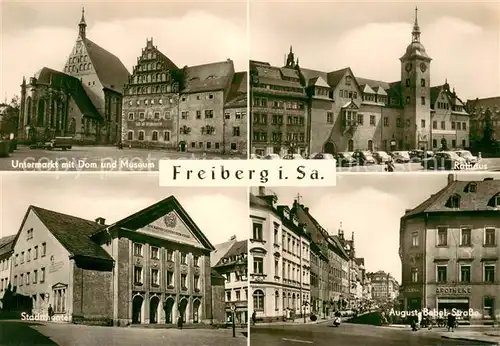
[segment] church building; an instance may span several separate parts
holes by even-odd
[[[82,16],[80,21],[77,40],[61,72],[45,66],[27,81],[23,78],[21,89],[21,103],[19,127],[19,139],[30,142],[45,141],[57,136],[65,136],[72,137],[77,143],[86,144],[115,144],[121,139],[121,115],[123,89],[129,78],[129,73],[122,62],[114,55],[87,38],[84,10],[82,10]]]
[[[416,10],[411,42],[400,59],[401,79],[392,83],[357,77],[349,67],[331,72],[319,71],[301,67],[290,46],[290,53],[285,58],[285,67],[275,67],[266,62],[250,61],[251,108],[250,135],[252,152],[261,155],[272,153],[282,154],[291,151],[307,155],[320,152],[333,153],[358,150],[410,150],[415,149],[438,150],[442,148],[465,148],[469,146],[469,114],[465,111],[464,104],[447,82],[431,88],[431,58],[421,42],[421,34]]]
[[[210,253],[215,249],[206,237],[173,195],[153,205],[110,225],[102,217],[92,221],[33,206],[29,206],[15,239],[12,252],[10,281],[17,293],[31,298],[33,314],[47,314],[49,304],[53,309],[56,319],[68,322],[113,324],[119,326],[134,324],[173,324],[181,317],[185,323],[222,323],[213,316],[224,316],[224,306],[214,306],[211,301],[224,301],[224,282],[217,283],[220,276],[211,269]],[[214,297],[213,292],[220,292],[220,297]],[[222,287],[215,288],[213,281]]]

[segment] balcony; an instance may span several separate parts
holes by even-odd
[[[343,124],[342,125],[343,133],[345,134],[347,133],[354,134],[358,126],[357,122],[354,120],[344,120]]]

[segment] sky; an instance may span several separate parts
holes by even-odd
[[[29,206],[33,205],[43,208],[91,220],[101,217],[106,218],[106,224],[112,224],[173,194],[213,245],[228,241],[234,235],[240,240],[248,239],[248,193],[246,188],[170,188],[158,186],[158,175],[153,173],[77,174],[59,174],[1,173],[0,178],[0,237],[16,233]]]
[[[416,5],[418,8],[418,19],[421,31],[421,42],[432,59],[431,68],[431,85],[442,85],[447,80],[451,87],[455,87],[458,96],[464,100],[500,95],[500,3],[491,1],[487,3],[475,2],[436,2],[384,1],[342,2],[320,1],[307,3],[299,1],[278,1],[270,2],[256,1],[250,5],[250,59],[268,62],[276,66],[284,66],[284,56],[291,44],[301,67],[330,72],[350,66],[355,76],[389,82],[401,80],[400,58],[410,43]]]
[[[9,1],[1,0],[0,5],[0,55],[0,73],[1,77],[0,96],[2,103],[6,97],[9,102],[13,95],[18,95],[23,76],[30,77],[44,66],[58,70],[62,70],[77,38],[82,6],[84,6],[88,38],[118,57],[130,71],[141,53],[141,49],[146,46],[146,39],[152,37],[154,44],[180,68],[186,65],[190,66],[232,59],[237,71],[246,71],[248,64],[248,48],[246,10],[247,6],[244,0],[236,0],[221,2],[206,1],[188,2],[176,2],[165,0],[160,2],[84,1]]]
[[[344,235],[349,239],[354,231],[356,257],[364,257],[366,270],[373,272],[383,270],[390,273],[401,283],[401,262],[398,254],[399,246],[400,217],[404,215],[406,209],[413,209],[447,184],[448,175],[439,173],[417,174],[409,173],[392,175],[384,174],[370,174],[362,173],[358,174],[337,175],[337,185],[333,187],[309,187],[305,188],[273,187],[269,189],[278,195],[278,205],[285,205],[292,206],[298,194],[300,197],[300,203],[309,207],[309,213],[332,235],[337,235],[341,222]],[[457,180],[482,180],[486,177],[493,177],[500,180],[500,174],[473,174],[456,174]]]

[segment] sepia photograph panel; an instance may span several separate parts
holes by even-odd
[[[212,3],[194,2],[90,2],[86,3],[62,2],[6,2],[2,3],[2,62],[0,136],[0,170],[157,170],[159,159],[247,158],[247,87],[248,51],[246,26],[246,5],[244,1]]]
[[[251,318],[251,344],[292,345],[299,343],[319,345],[380,345],[395,344],[456,345],[459,338],[461,345],[477,345],[478,341],[499,343],[500,297],[499,245],[500,229],[500,173],[408,174],[391,175],[340,175],[337,186],[328,188],[260,187],[251,188],[250,197],[249,274]]]
[[[254,1],[250,5],[250,92],[251,102],[250,139],[251,157],[257,159],[336,159],[339,171],[372,172],[385,171],[458,170],[490,171],[500,169],[500,119],[499,22],[500,8],[498,3],[457,3],[452,6],[446,2],[407,3],[403,2],[295,2],[291,3]]]
[[[146,345],[169,343],[177,345],[246,345],[248,324],[247,297],[248,290],[247,271],[248,188],[159,188],[156,174],[144,172],[137,174],[95,174],[54,176],[11,173],[1,174],[0,245],[0,336],[2,345]]]

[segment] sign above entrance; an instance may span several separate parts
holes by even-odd
[[[147,225],[138,231],[147,233],[152,234],[155,236],[169,239],[179,243],[185,243],[191,245],[197,246],[201,246],[198,240],[191,231],[182,220],[175,211],[171,211],[162,217],[158,219]]]
[[[472,288],[469,286],[453,286],[455,287],[446,286],[444,287],[437,287],[436,290],[436,294],[439,295],[468,295],[472,293]]]

